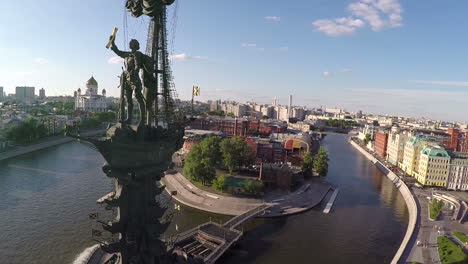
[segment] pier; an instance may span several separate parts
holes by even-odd
[[[239,226],[248,220],[256,216],[265,212],[272,205],[268,204],[263,204],[253,209],[235,217],[234,217],[222,225],[217,223],[209,222],[205,223],[179,235],[174,246],[181,249],[185,252],[195,258],[201,258],[207,264],[213,264],[234,244],[240,239],[243,234],[243,232],[235,228]]]
[[[324,209],[323,213],[328,214],[330,211],[337,196],[339,191],[339,188],[338,188],[336,189],[335,189],[327,204],[325,209]]]

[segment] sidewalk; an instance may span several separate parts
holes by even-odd
[[[202,190],[192,184],[180,173],[174,174],[167,174],[161,179],[161,183],[166,186],[166,191],[176,200],[184,205],[204,211],[226,215],[239,215],[255,208],[265,203],[269,203],[274,205],[261,217],[273,217],[284,216],[304,212],[318,205],[326,195],[331,188],[331,185],[327,183],[307,183],[300,188],[296,192],[284,195],[279,195],[275,197],[270,197],[266,200],[251,198],[247,198],[229,197],[211,193]],[[174,191],[178,192],[175,196],[170,194]]]

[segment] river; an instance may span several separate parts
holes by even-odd
[[[331,213],[326,215],[318,208],[300,215],[276,219],[253,219],[244,226],[245,235],[239,243],[218,262],[223,263],[367,263],[390,263],[401,242],[407,227],[408,213],[403,198],[389,180],[363,156],[350,146],[345,136],[329,135],[323,140],[323,146],[329,151],[330,163],[328,181],[341,189]],[[87,216],[94,211],[105,217],[106,211],[94,201],[112,190],[111,180],[102,173],[100,168],[104,161],[98,153],[83,144],[74,142],[19,157],[0,164],[0,254],[0,263],[16,264],[23,263],[55,264],[72,263],[82,251],[96,243],[91,240],[91,229],[98,225]],[[171,225],[165,235],[166,239],[177,230],[183,231],[209,220],[224,222],[229,217],[203,213],[186,207],[175,214]]]

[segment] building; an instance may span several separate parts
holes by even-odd
[[[0,88],[0,101],[3,101],[5,99],[4,96],[4,89],[1,85]]]
[[[98,82],[92,77],[86,82],[86,90],[84,94],[82,94],[81,88],[78,89],[76,94],[75,101],[75,110],[80,110],[90,112],[103,112],[107,111],[108,107],[108,103],[106,99],[106,91],[104,88],[102,91],[102,95],[98,95]]]
[[[459,142],[459,134],[460,134],[458,129],[455,129],[451,128],[447,130],[447,132],[450,136],[450,139],[447,145],[449,145],[446,147],[450,149],[453,151],[457,151],[458,146]]]
[[[459,153],[453,153],[451,159],[449,172],[447,185],[447,189],[454,190],[460,190],[464,191],[468,190],[468,153],[463,153],[457,152]]]
[[[15,99],[18,101],[23,102],[33,102],[35,98],[35,87],[16,87]]]
[[[283,141],[273,140],[266,138],[252,137],[248,137],[250,138],[246,138],[246,142],[251,148],[255,154],[256,159],[256,163],[260,163],[264,162],[269,163],[280,163],[285,161],[286,155],[286,151],[283,146]]]
[[[406,133],[401,131],[397,126],[393,126],[389,134],[387,148],[387,158],[386,156],[387,161],[396,166],[403,161],[404,150],[405,144],[408,139],[407,135]]]
[[[399,163],[399,167],[409,175],[411,176],[415,176],[419,169],[419,162],[421,151],[425,146],[431,145],[436,145],[436,142],[429,138],[422,135],[417,135],[409,139],[405,144],[403,158],[403,162]]]
[[[45,99],[46,98],[45,89],[43,88],[42,87],[39,91],[39,98],[41,99]]]
[[[359,133],[358,138],[362,140],[364,140],[366,136],[366,135],[370,135],[371,140],[375,138],[375,126],[372,124],[365,124],[364,126]]]
[[[387,132],[382,130],[379,130],[375,132],[375,137],[374,150],[376,153],[378,155],[383,158],[385,158],[387,153],[388,134]]]
[[[446,187],[448,180],[450,164],[450,157],[446,150],[439,146],[424,146],[421,151],[419,163],[419,167],[418,172],[415,173],[415,177],[419,183],[425,186],[429,186]]]

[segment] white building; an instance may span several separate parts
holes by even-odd
[[[75,102],[75,110],[81,110],[91,112],[102,112],[107,111],[108,105],[106,98],[106,91],[104,88],[102,91],[102,95],[98,95],[98,82],[92,77],[86,82],[86,90],[83,95],[80,87],[76,93]]]
[[[401,131],[400,130],[397,126],[393,126],[389,135],[387,149],[387,161],[396,166],[398,166],[399,163],[403,162],[403,159],[405,144],[408,139],[408,137],[406,133]]]
[[[468,190],[468,153],[455,153],[455,157],[451,161],[449,173],[448,178],[447,188],[451,190],[460,190],[464,191]]]

